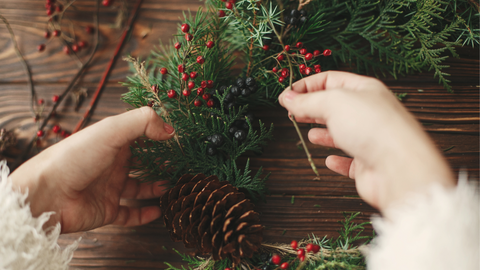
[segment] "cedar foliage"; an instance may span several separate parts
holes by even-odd
[[[139,141],[131,151],[138,162],[133,168],[139,180],[146,181],[168,180],[170,187],[185,173],[215,175],[247,193],[252,197],[261,197],[266,193],[265,181],[268,176],[263,175],[261,169],[252,176],[248,161],[240,163],[239,158],[247,152],[261,153],[262,146],[271,138],[272,128],[245,116],[249,108],[276,104],[277,97],[288,84],[278,82],[279,74],[272,71],[273,67],[289,69],[292,81],[296,81],[306,76],[297,66],[304,63],[308,66],[321,65],[323,71],[347,64],[352,71],[380,76],[396,76],[431,70],[448,92],[453,91],[449,83],[445,60],[450,56],[458,57],[454,47],[466,45],[474,47],[480,43],[479,16],[479,4],[470,0],[301,0],[237,0],[232,11],[225,8],[225,2],[218,0],[206,0],[205,9],[199,9],[194,16],[188,12],[181,23],[189,23],[194,39],[190,42],[186,41],[180,29],[169,45],[161,45],[143,63],[130,59],[136,73],[124,83],[130,90],[123,95],[123,100],[135,108],[151,104],[158,114],[176,128],[176,138],[167,142]],[[233,108],[227,108],[225,100],[226,96],[238,76],[255,78],[258,89],[250,95],[237,97]],[[309,269],[348,269],[365,266],[359,254],[357,257],[337,256],[341,261],[320,260],[305,266]],[[317,57],[307,62],[295,49],[289,54],[288,61],[281,61],[277,58],[282,53],[284,44],[294,46],[299,40],[308,51],[332,49],[332,57]],[[193,106],[195,91],[202,81],[214,81],[214,87],[205,90],[213,95],[216,105],[212,108]],[[345,235],[340,239],[319,239],[315,237],[311,240],[333,250],[353,248],[351,243],[339,242],[354,238],[353,231],[344,226]],[[182,63],[186,68],[186,73],[196,72],[200,75],[194,81],[196,86],[189,97],[182,96],[182,92],[187,86],[177,69]],[[304,23],[291,27],[283,21],[290,11],[301,7],[308,11],[308,20]],[[239,142],[232,138],[227,130],[238,121],[247,121],[248,135],[245,141]],[[184,256],[194,267],[223,268],[230,266],[229,261],[210,262],[200,258]],[[218,154],[211,156],[207,155],[207,150],[211,143],[206,139],[213,134],[220,134],[225,142],[218,150]],[[168,98],[167,93],[171,89],[177,92],[178,99]],[[203,56],[206,61],[202,66],[196,63],[197,56]],[[158,70],[164,66],[168,69],[169,75],[161,75]],[[215,46],[209,50],[204,44],[210,40],[215,42]],[[240,63],[245,67],[240,71],[233,69],[234,65]],[[227,15],[220,19],[216,13],[221,9]],[[182,47],[179,51],[172,46],[179,41]],[[271,44],[270,50],[263,50],[262,45]],[[158,86],[158,93],[152,90],[152,85]],[[353,224],[350,218],[346,217],[346,224]],[[225,92],[220,91],[221,86],[228,86]]]

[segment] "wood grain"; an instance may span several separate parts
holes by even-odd
[[[283,108],[275,107],[255,111],[256,116],[266,123],[273,123],[275,127],[275,141],[270,143],[261,156],[247,155],[254,170],[261,168],[272,174],[267,183],[271,193],[264,202],[257,205],[262,217],[262,223],[266,226],[265,239],[270,242],[285,242],[305,237],[309,234],[336,236],[339,226],[338,221],[343,220],[342,212],[362,212],[356,222],[368,221],[375,210],[358,198],[353,180],[338,175],[328,170],[324,164],[325,157],[332,154],[344,154],[338,150],[308,144],[323,180],[316,181],[302,150],[297,147],[298,138]],[[408,93],[403,104],[419,119],[442,151],[455,172],[465,167],[473,177],[479,177],[479,92],[478,83],[479,65],[477,48],[459,48],[460,58],[452,58],[448,60],[454,94],[448,93],[439,85],[431,72],[402,77],[397,80],[388,77],[382,80],[396,93]],[[162,223],[158,220],[150,224],[134,228],[108,226],[87,232],[63,235],[59,241],[63,245],[70,243],[75,239],[83,237],[71,263],[72,269],[166,269],[165,260],[179,267],[182,261],[171,248],[186,252],[181,243],[172,243]],[[36,46],[47,41],[43,37],[46,19],[42,1],[24,0],[12,1],[0,0],[0,12],[9,19],[15,32],[22,51],[32,69],[38,96],[45,99],[47,107],[52,105],[50,99],[52,95],[61,93],[78,69],[76,62],[62,52],[62,43],[57,39],[53,38],[47,42],[47,50],[42,53],[37,52]],[[5,155],[10,162],[19,155],[27,139],[35,133],[36,127],[28,106],[28,86],[20,63],[16,57],[7,31],[0,26],[0,117],[0,127],[16,130],[19,137],[19,145],[9,150]],[[202,4],[195,0],[145,0],[131,36],[121,54],[144,57],[160,42],[167,44],[174,33],[184,10],[196,10]],[[122,30],[109,27],[114,23],[117,13],[115,9],[101,7],[101,45],[93,64],[76,88],[86,88],[89,93],[93,92],[112,54]],[[130,74],[126,62],[118,61],[92,118],[91,123],[125,111],[127,106],[119,99],[127,90],[118,83]],[[92,42],[93,37],[84,32],[84,28],[91,24],[94,7],[94,0],[77,0],[76,10],[67,12],[80,39]],[[71,130],[83,113],[90,97],[83,102],[78,111],[74,110],[73,98],[69,97],[59,108],[57,115],[49,124],[49,128],[58,123],[66,130]],[[58,140],[51,131],[36,152]],[[88,49],[78,54],[83,61],[88,54]],[[305,136],[309,129],[309,125],[300,125]],[[372,228],[368,227],[365,233],[372,234]]]

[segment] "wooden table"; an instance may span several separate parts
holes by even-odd
[[[313,175],[303,151],[297,147],[298,138],[283,108],[271,108],[257,111],[256,115],[264,121],[275,125],[275,141],[269,144],[262,156],[252,158],[253,170],[263,166],[265,170],[272,173],[267,185],[271,193],[265,202],[258,205],[262,221],[266,227],[265,240],[271,242],[288,242],[305,237],[309,234],[336,236],[339,226],[338,221],[343,220],[342,212],[361,212],[357,222],[369,221],[370,215],[376,211],[358,198],[353,181],[330,172],[324,165],[324,159],[331,154],[342,154],[338,150],[309,145],[322,177],[322,181],[313,181]],[[471,176],[478,176],[479,164],[479,72],[478,49],[460,48],[460,59],[449,59],[452,83],[455,93],[451,94],[438,85],[431,72],[410,76],[396,80],[388,78],[383,81],[395,92],[409,94],[403,103],[423,124],[456,172],[461,168],[467,168]],[[132,228],[110,226],[83,233],[63,235],[60,240],[61,244],[66,244],[77,238],[83,238],[71,264],[73,269],[101,268],[110,269],[166,269],[165,260],[178,267],[182,263],[172,248],[185,251],[181,243],[172,243],[162,222],[156,221],[148,225]],[[38,97],[47,100],[47,106],[52,106],[51,97],[55,94],[60,94],[79,68],[71,56],[63,54],[61,41],[52,38],[44,53],[37,52],[36,45],[45,42],[43,35],[46,19],[43,1],[25,0],[14,1],[0,0],[0,13],[9,19],[15,32],[20,48],[32,70]],[[19,136],[18,146],[9,150],[5,155],[10,162],[18,156],[36,130],[29,107],[29,92],[25,76],[7,32],[2,25],[0,32],[0,126],[15,130]],[[183,11],[188,9],[195,11],[201,4],[196,0],[144,0],[132,33],[121,54],[145,57],[160,40],[165,43],[172,37]],[[78,89],[85,88],[90,94],[76,112],[72,96],[60,105],[57,116],[48,123],[50,129],[55,123],[70,131],[82,115],[112,55],[122,31],[108,26],[114,23],[117,13],[116,9],[101,7],[101,46],[92,66],[78,85]],[[90,124],[108,116],[124,112],[127,106],[120,101],[120,96],[128,90],[118,84],[130,73],[126,63],[118,60],[94,114]],[[91,24],[94,5],[93,0],[78,0],[76,12],[67,13],[80,37],[91,42],[93,38],[80,29]],[[40,147],[45,147],[57,140],[54,136],[49,136]],[[305,135],[309,126],[303,125],[302,130]],[[81,52],[80,56],[84,60],[88,52]],[[373,229],[367,228],[366,233],[371,234]]]

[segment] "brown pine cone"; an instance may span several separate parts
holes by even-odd
[[[165,223],[174,241],[183,241],[187,248],[196,248],[198,253],[205,254],[211,253],[215,260],[230,258],[234,265],[238,265],[242,257],[252,258],[253,252],[258,250],[261,244],[263,227],[259,222],[259,214],[253,211],[254,206],[249,200],[245,199],[245,195],[226,181],[219,182],[217,175],[207,177],[203,174],[192,175],[186,174],[181,177],[175,186],[162,196],[160,203]]]

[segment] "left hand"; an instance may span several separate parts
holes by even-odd
[[[143,135],[154,140],[166,140],[172,138],[174,133],[174,128],[167,124],[149,107],[145,107],[107,118],[85,129],[50,147],[26,162],[10,175],[14,185],[24,191],[28,188],[28,200],[33,215],[38,216],[47,211],[53,211],[57,213],[50,218],[48,225],[53,225],[60,221],[62,228],[62,233],[68,233],[89,230],[109,224],[115,224],[129,226],[136,226],[148,223],[160,217],[160,210],[158,206],[150,206],[139,208],[128,207],[120,205],[120,198],[131,199],[146,199],[158,197],[163,193],[164,188],[157,183],[140,183],[136,180],[129,178],[129,168],[131,161],[130,145],[134,140]]]

